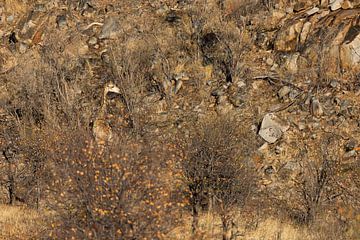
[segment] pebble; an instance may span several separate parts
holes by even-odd
[[[312,15],[316,13],[320,10],[318,7],[315,7],[311,9],[306,12],[306,13],[308,16]]]
[[[271,166],[269,166],[265,168],[264,172],[266,175],[270,175],[274,173],[275,171],[273,167]]]
[[[334,80],[333,80],[330,82],[330,86],[333,88],[335,88],[339,86],[339,85],[338,81]]]
[[[357,142],[355,139],[352,139],[348,141],[345,145],[345,150],[348,152],[354,150],[355,146],[356,148]]]
[[[67,24],[66,15],[59,15],[58,17],[57,15],[56,21],[57,25],[59,28],[63,28],[67,26]]]
[[[282,99],[286,96],[291,92],[291,88],[287,86],[283,86],[278,92],[278,96],[281,100]]]
[[[318,100],[314,95],[311,99],[310,111],[313,116],[318,117],[322,115],[323,114],[323,110],[319,100]]]
[[[23,54],[27,51],[28,47],[25,43],[20,43],[19,46],[19,51],[22,55]]]
[[[267,58],[266,60],[266,64],[270,66],[272,66],[274,64],[274,60],[271,58]]]
[[[14,17],[15,16],[11,15],[7,17],[6,20],[8,23],[12,23],[14,21]]]
[[[357,154],[355,150],[350,150],[352,151],[347,152],[344,154],[344,158],[348,158],[355,157]]]
[[[92,37],[88,40],[88,44],[91,45],[93,45],[97,44],[98,41],[96,37]]]
[[[291,100],[295,100],[299,95],[300,94],[298,90],[294,89],[290,91],[289,94],[289,99]]]
[[[275,151],[276,154],[281,154],[283,150],[282,147],[278,146],[276,146]]]

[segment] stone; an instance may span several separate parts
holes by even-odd
[[[93,45],[97,44],[98,41],[96,37],[92,37],[88,40],[88,44],[91,45]]]
[[[285,8],[285,12],[288,14],[292,14],[294,12],[294,8],[290,6]]]
[[[290,100],[294,100],[299,96],[300,92],[298,90],[294,89],[292,90],[291,90],[289,94],[289,98]]]
[[[271,166],[269,166],[265,168],[264,172],[266,175],[270,175],[274,173],[275,171],[273,167]]]
[[[23,54],[27,51],[28,47],[28,45],[24,43],[21,42],[19,45],[19,51],[22,55]]]
[[[290,127],[289,124],[272,113],[269,113],[264,116],[259,133],[259,134],[266,142],[270,143],[274,143],[279,139],[282,137],[283,133],[287,131]]]
[[[328,7],[329,1],[330,0],[321,0],[320,2],[320,6],[326,8]]]
[[[286,63],[286,67],[289,72],[293,73],[297,73],[298,69],[298,60],[300,55],[301,54],[297,52],[293,54],[288,57]]]
[[[275,151],[276,154],[281,154],[283,151],[282,147],[278,146],[276,146]]]
[[[332,88],[337,88],[339,85],[338,81],[334,80],[331,80],[330,85]]]
[[[7,17],[6,20],[8,23],[12,23],[14,21],[14,17],[15,16],[11,15]]]
[[[341,8],[343,6],[341,6],[344,1],[345,0],[331,0],[330,3],[330,7],[332,11],[335,11]]]
[[[116,38],[117,35],[119,30],[119,23],[115,17],[108,17],[105,21],[102,27],[99,37],[99,39],[112,39]]]
[[[241,81],[237,81],[236,84],[238,88],[242,88],[246,86],[246,83],[244,81],[240,80]]]
[[[308,22],[304,23],[304,25],[300,35],[300,43],[303,44],[304,44],[310,31],[312,25],[311,22]]]
[[[351,3],[349,0],[345,0],[341,5],[342,9],[346,9],[344,10],[348,9],[352,9],[353,7],[352,1]]]
[[[173,90],[174,94],[177,94],[180,90],[183,85],[183,81],[181,79],[177,79],[179,80],[176,80],[175,85]]]
[[[238,95],[234,95],[229,97],[229,101],[234,107],[238,108],[244,105],[245,103],[245,101],[243,100],[241,95],[237,94]]]
[[[59,15],[58,17],[57,15],[56,21],[57,25],[59,28],[63,28],[67,26],[67,22],[66,15]]]
[[[354,139],[350,139],[345,145],[345,150],[348,152],[354,150],[354,149],[357,145],[357,141]]]
[[[303,122],[299,122],[297,125],[298,129],[301,131],[305,130],[306,126],[307,125]]]
[[[359,69],[360,61],[360,27],[358,26],[352,26],[348,31],[345,37],[344,42],[340,48],[340,55],[342,66],[343,68],[350,69],[354,69],[354,67],[358,69]]]
[[[316,13],[320,10],[318,7],[313,7],[313,8],[307,11],[306,13],[309,17],[310,16]]]
[[[355,150],[350,150],[352,151],[346,152],[343,156],[344,158],[348,158],[355,157],[357,154]]]
[[[321,105],[319,100],[314,96],[311,98],[310,107],[310,112],[313,116],[318,117],[322,115],[323,113],[323,109]]]
[[[290,52],[288,51],[293,51],[296,49],[298,40],[298,36],[301,32],[302,31],[303,23],[302,21],[299,21],[294,24],[289,26],[285,30],[280,32],[277,36],[275,40],[274,45],[275,50],[279,51]]]
[[[274,60],[271,58],[267,58],[266,60],[266,64],[270,66],[272,66],[274,64]]]
[[[291,91],[291,88],[287,86],[283,86],[278,92],[278,96],[281,100],[282,99],[288,95]]]

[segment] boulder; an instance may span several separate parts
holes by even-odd
[[[332,11],[335,11],[341,8],[341,6],[344,1],[345,0],[331,0],[330,3],[330,7]]]
[[[350,28],[348,32],[340,49],[340,55],[341,59],[342,67],[346,69],[350,69],[355,66],[359,66],[360,62],[360,26],[355,25]]]
[[[282,137],[283,133],[287,131],[290,127],[288,123],[285,121],[281,119],[274,114],[273,113],[269,113],[264,116],[259,133],[259,134],[266,142],[271,143],[275,143],[276,141]]]
[[[99,39],[115,39],[119,31],[119,23],[117,19],[114,18],[116,17],[109,17],[107,18],[106,18],[101,30],[99,37]]]

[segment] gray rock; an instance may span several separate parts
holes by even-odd
[[[345,153],[343,157],[346,158],[348,158],[355,157],[357,154],[355,150],[351,150],[351,151]]]
[[[289,96],[290,100],[294,100],[299,96],[300,92],[298,90],[294,89],[290,91]]]
[[[58,17],[57,15],[56,21],[57,25],[59,28],[63,28],[67,26],[67,22],[66,15],[59,15]]]
[[[116,17],[108,17],[105,21],[99,36],[99,39],[111,39],[115,38],[119,30],[119,23],[117,19],[114,18]]]
[[[356,148],[357,142],[355,139],[352,139],[348,141],[345,145],[345,150],[348,152],[354,150],[355,146]]]
[[[270,143],[274,143],[279,139],[282,137],[283,133],[287,131],[290,127],[288,123],[282,120],[272,113],[269,113],[264,116],[259,133],[259,134],[266,142]]]
[[[8,23],[12,23],[14,21],[14,17],[15,16],[11,15],[7,17],[6,20]]]
[[[338,81],[334,80],[333,79],[330,83],[330,86],[333,88],[337,88],[339,85]]]
[[[223,96],[225,93],[225,89],[221,87],[217,89],[216,89],[211,92],[211,95],[215,97]]]
[[[265,168],[264,172],[266,175],[270,175],[274,173],[275,171],[273,167],[271,166],[269,166]]]
[[[278,97],[281,99],[288,95],[291,91],[291,88],[287,86],[283,86],[278,92]]]
[[[318,117],[322,115],[323,114],[323,110],[319,100],[314,96],[311,98],[310,111],[310,112],[313,116]]]

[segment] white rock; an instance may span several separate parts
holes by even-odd
[[[341,8],[341,6],[344,1],[345,0],[333,0],[331,1],[330,2],[330,7],[332,11],[335,11]]]
[[[273,127],[267,127],[269,128],[261,129],[260,128],[259,134],[263,139],[269,143],[275,143],[280,137],[281,139],[282,134],[281,130],[279,128]]]
[[[318,7],[315,7],[311,9],[306,12],[306,13],[308,16],[312,15],[316,13],[320,10]]]
[[[360,33],[358,33],[356,37],[350,42],[345,42],[341,47],[341,52],[340,50],[342,65],[346,68],[354,68],[355,66],[359,66],[360,60]]]
[[[306,22],[304,25],[300,35],[300,43],[304,44],[310,31],[312,23],[310,22]]]
[[[278,117],[274,114],[273,113],[269,113],[264,116],[259,133],[259,134],[263,139],[269,143],[274,143],[279,139],[282,137],[283,133],[287,131],[290,127],[289,124]]]

